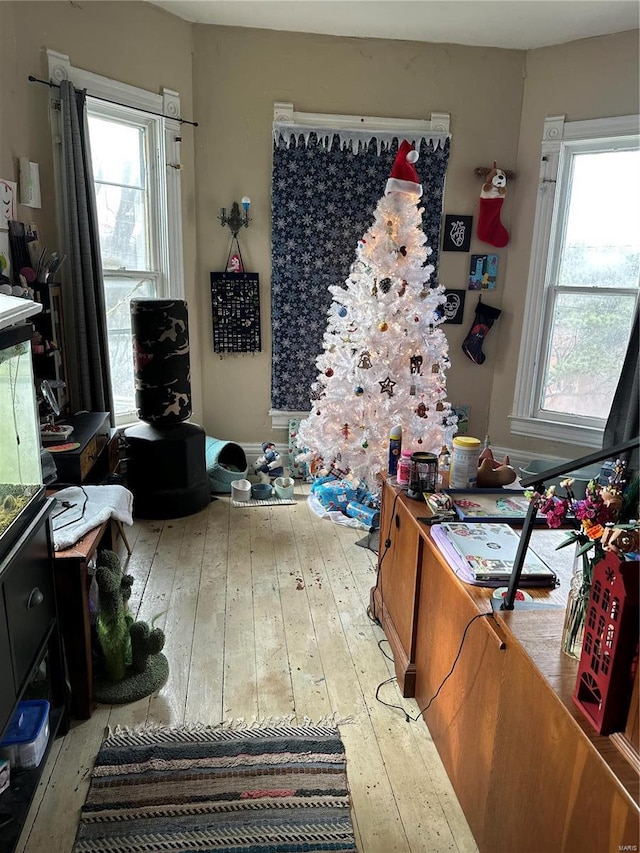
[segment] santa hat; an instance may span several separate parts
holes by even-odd
[[[404,140],[399,147],[385,190],[385,195],[394,192],[402,192],[421,197],[422,193],[422,186],[414,165],[419,156],[412,144]]]

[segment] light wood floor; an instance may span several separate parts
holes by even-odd
[[[382,631],[366,616],[370,588],[375,582],[375,553],[354,544],[365,533],[316,517],[306,500],[307,485],[298,484],[295,506],[235,508],[224,495],[201,512],[183,519],[138,522],[126,532],[134,551],[124,565],[134,578],[131,611],[147,621],[162,613],[156,624],[164,628],[170,671],[168,684],[154,696],[126,706],[99,706],[89,721],[74,723],[68,735],[55,742],[18,848],[19,853],[70,853],[93,762],[106,726],[139,724],[148,721],[170,725],[242,718],[248,720],[294,715],[298,722],[335,715],[346,749],[355,833],[360,853],[476,852],[476,846],[423,721],[406,723],[404,713],[385,707],[375,699],[376,687],[393,673]],[[401,700],[394,682],[381,689],[384,700],[403,704],[412,716],[419,710],[412,700]]]

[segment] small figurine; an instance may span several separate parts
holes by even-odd
[[[256,460],[253,466],[255,473],[261,474],[265,482],[276,477],[282,476],[284,472],[282,461],[280,455],[275,446],[272,442],[264,442],[262,445],[263,455]]]

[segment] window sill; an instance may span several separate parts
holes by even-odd
[[[561,442],[578,446],[598,448],[602,448],[603,429],[599,428],[580,425],[573,425],[541,419],[510,415],[511,434],[522,435],[534,438]]]

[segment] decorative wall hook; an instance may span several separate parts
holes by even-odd
[[[241,201],[243,212],[241,213],[239,204],[234,201],[229,215],[227,215],[226,208],[222,207],[218,217],[222,226],[227,225],[230,229],[234,238],[236,238],[238,233],[242,227],[248,227],[251,220],[248,214],[249,207],[251,202],[250,198],[245,196]]]

